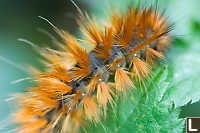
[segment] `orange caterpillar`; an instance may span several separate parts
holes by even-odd
[[[55,41],[61,50],[56,50],[48,49],[48,52],[41,51],[41,54],[49,61],[45,63],[50,69],[46,72],[35,71],[36,81],[36,87],[29,88],[28,91],[20,96],[19,100],[20,106],[20,110],[16,112],[16,117],[15,122],[21,125],[16,131],[20,133],[53,133],[51,132],[71,133],[78,132],[80,127],[82,127],[86,124],[86,120],[90,120],[96,122],[100,122],[100,115],[102,114],[106,117],[107,106],[108,104],[113,105],[113,97],[123,95],[129,90],[134,88],[134,84],[131,78],[135,77],[139,82],[143,82],[144,78],[148,76],[151,71],[151,67],[155,62],[155,58],[163,59],[165,58],[162,53],[168,46],[170,36],[167,34],[172,28],[167,23],[165,18],[155,9],[151,8],[138,9],[131,7],[124,14],[120,14],[117,12],[112,12],[110,27],[108,24],[101,29],[97,23],[86,15],[81,17],[80,27],[82,32],[85,36],[84,42],[94,46],[92,50],[88,52],[84,49],[76,38],[68,33],[61,30],[56,29],[56,32],[62,37],[62,42]],[[114,77],[114,84],[109,80],[111,76]]]

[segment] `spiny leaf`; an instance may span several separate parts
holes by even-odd
[[[179,118],[180,108],[176,108],[173,102],[164,103],[161,100],[166,91],[170,88],[173,75],[172,76],[173,70],[165,66],[163,66],[154,70],[153,75],[151,81],[146,83],[146,87],[148,88],[148,98],[144,94],[144,89],[141,85],[137,85],[137,89],[132,89],[131,93],[128,93],[126,98],[122,97],[115,100],[115,107],[108,109],[108,114],[106,119],[102,118],[101,122],[96,125],[92,123],[88,124],[86,130],[87,132],[108,133],[124,133],[128,132],[139,133],[143,132],[144,133],[179,133],[183,130],[184,120]]]
[[[174,73],[173,82],[170,88],[166,91],[164,96],[163,98],[163,102],[175,101],[176,106],[182,106],[186,104],[191,101],[193,101],[191,103],[197,102],[200,98],[200,68],[199,70],[200,63],[200,59],[199,61],[200,55],[200,41],[197,39],[193,38],[193,40],[185,40],[188,45],[188,46],[183,45],[181,48],[181,44],[179,40],[179,46],[175,47],[170,51],[169,56],[171,66],[174,68]]]

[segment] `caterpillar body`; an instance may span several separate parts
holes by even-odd
[[[104,25],[102,30],[95,20],[91,19],[87,14],[81,17],[80,27],[82,32],[85,36],[83,42],[93,46],[94,48],[88,52],[81,45],[80,41],[68,33],[61,30],[55,29],[62,39],[61,41],[55,40],[55,44],[59,46],[60,50],[55,50],[49,49],[45,51],[40,50],[40,53],[48,60],[44,63],[48,66],[49,70],[45,72],[35,71],[36,81],[36,87],[32,87],[19,98],[19,111],[16,112],[16,117],[15,122],[22,126],[16,129],[18,133],[49,133],[54,132],[71,133],[78,132],[80,127],[84,128],[87,119],[96,122],[100,122],[100,115],[106,116],[107,104],[113,105],[113,99],[125,94],[127,90],[135,88],[132,78],[136,78],[138,82],[143,82],[146,77],[150,74],[151,68],[155,62],[156,58],[165,59],[164,55],[162,53],[169,45],[170,35],[167,33],[173,30],[171,26],[167,24],[167,19],[155,9],[151,8],[137,8],[131,7],[123,14],[113,11],[111,15],[111,23]],[[110,80],[114,76],[114,81]]]

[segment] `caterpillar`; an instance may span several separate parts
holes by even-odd
[[[115,10],[111,12],[110,21],[105,24],[99,25],[96,20],[92,18],[86,13],[80,15],[79,21],[80,29],[84,36],[82,40],[76,38],[67,32],[54,27],[55,30],[61,38],[61,41],[54,40],[55,45],[59,46],[59,50],[47,49],[46,50],[42,49],[38,50],[45,59],[44,62],[48,69],[45,73],[35,69],[33,71],[35,77],[36,85],[37,86],[28,88],[27,92],[22,93],[18,99],[19,109],[15,114],[15,123],[22,125],[15,130],[20,133],[49,133],[53,132],[70,133],[79,132],[80,128],[87,124],[87,120],[97,123],[100,121],[100,116],[102,115],[106,117],[107,105],[113,106],[113,98],[123,96],[131,89],[136,89],[132,78],[137,79],[136,82],[144,83],[144,79],[150,75],[151,75],[151,69],[156,63],[156,59],[165,59],[163,53],[169,46],[171,37],[168,33],[172,30],[172,26],[168,24],[167,20],[162,13],[152,7],[146,8],[140,8],[130,7],[126,12],[121,14]],[[93,48],[89,51],[82,47],[82,43],[88,44]],[[146,93],[148,93],[148,89],[147,87]]]

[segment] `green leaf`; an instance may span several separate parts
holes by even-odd
[[[148,88],[148,96],[145,96],[144,86],[138,84],[136,89],[132,89],[131,92],[127,93],[127,98],[121,97],[119,99],[115,99],[115,105],[113,108],[109,107],[107,118],[102,118],[101,122],[97,124],[90,122],[86,128],[86,131],[90,133],[94,132],[101,133],[125,133],[130,132],[139,133],[143,132],[144,133],[179,133],[183,130],[184,120],[179,118],[180,108],[176,108],[173,102],[165,103],[167,102],[162,102],[163,97],[166,92],[171,86],[171,82],[173,75],[172,76],[173,70],[165,66],[160,67],[153,71],[153,75],[151,81],[146,83],[146,87]]]
[[[200,42],[197,38],[196,40],[193,36],[193,41],[192,39],[186,40],[187,45],[186,47],[184,43],[181,48],[181,42],[179,41],[174,43],[179,43],[179,46],[176,45],[176,47],[172,48],[168,55],[169,55],[169,62],[170,66],[172,66],[174,70],[173,84],[167,91],[164,96],[163,101],[166,102],[173,101],[176,105],[177,106],[182,106],[186,104],[191,101],[193,101],[191,103],[197,102],[200,98],[200,68],[199,70],[200,62]]]

